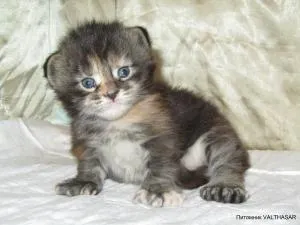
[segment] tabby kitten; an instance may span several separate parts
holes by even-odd
[[[76,177],[64,181],[56,186],[57,194],[70,196],[98,194],[102,189],[105,179],[109,178],[119,182],[139,184],[140,188],[134,197],[135,202],[157,207],[181,205],[183,199],[181,189],[186,188],[195,188],[201,186],[200,195],[204,200],[228,203],[240,203],[245,201],[244,174],[249,166],[248,155],[233,129],[215,107],[185,90],[174,89],[152,81],[155,68],[149,35],[145,29],[140,27],[125,27],[120,22],[102,23],[92,21],[71,30],[60,43],[58,51],[49,56],[44,66],[45,74],[49,83],[71,118],[72,144],[72,153],[78,158],[78,172]]]

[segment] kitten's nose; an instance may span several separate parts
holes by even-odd
[[[114,101],[119,91],[120,90],[111,90],[113,91],[108,91],[104,96],[109,98]]]

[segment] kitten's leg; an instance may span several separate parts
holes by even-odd
[[[84,157],[78,158],[78,166],[77,171],[78,169],[77,176],[74,178],[68,179],[56,185],[55,189],[57,194],[62,195],[72,196],[81,195],[95,195],[99,193],[102,189],[104,181],[106,174],[98,158],[94,156],[95,157],[89,156],[91,157]]]
[[[210,181],[200,189],[200,196],[204,199],[210,201],[210,200],[227,203],[240,203],[246,201],[246,192],[244,186],[244,178],[245,172],[249,167],[248,152],[242,148],[239,140],[234,132],[230,128],[224,127],[218,127],[207,133],[206,140],[208,145],[206,149],[206,154],[208,166],[208,174],[210,177]]]
[[[162,138],[158,138],[144,145],[144,146],[148,151],[149,149],[150,157],[148,164],[148,173],[139,190],[134,197],[134,202],[149,205],[155,207],[172,206],[176,206],[181,205],[184,199],[180,188],[176,184],[176,176],[178,172],[179,167],[176,158],[176,152],[172,149],[167,147],[159,142],[160,142]]]

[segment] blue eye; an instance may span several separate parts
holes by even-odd
[[[81,82],[83,87],[87,89],[91,89],[96,87],[96,83],[94,79],[92,78],[84,78]]]
[[[128,77],[130,74],[130,68],[127,66],[119,68],[117,74],[120,79],[124,79]]]

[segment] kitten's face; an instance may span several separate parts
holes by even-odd
[[[48,58],[45,67],[46,74],[50,85],[56,92],[59,98],[63,103],[71,115],[74,112],[100,116],[102,118],[106,120],[114,120],[123,116],[143,95],[147,93],[147,89],[152,83],[153,64],[151,54],[151,49],[149,39],[145,30],[138,28],[127,28],[117,23],[105,24],[90,23],[70,32],[68,36],[61,42],[59,51]]]

